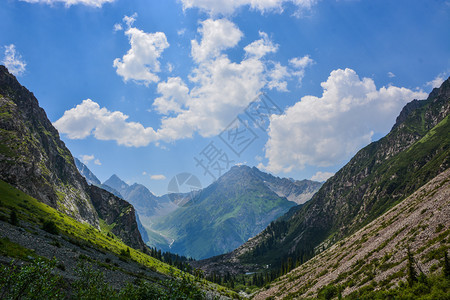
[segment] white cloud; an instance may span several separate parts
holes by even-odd
[[[268,88],[271,89],[276,89],[279,91],[288,91],[287,88],[287,83],[286,79],[290,77],[291,75],[288,71],[287,67],[283,66],[279,63],[277,63],[279,62],[275,63],[274,68],[270,71],[269,76],[270,80],[268,84]]]
[[[160,72],[160,64],[159,59],[162,53],[169,45],[164,32],[148,33],[131,26],[135,22],[136,15],[130,16],[132,17],[125,16],[124,21],[128,27],[124,34],[128,36],[131,47],[128,51],[122,58],[116,58],[113,63],[117,73],[119,76],[123,77],[124,81],[133,80],[138,83],[147,84],[160,81],[156,73]]]
[[[104,4],[107,3],[111,3],[115,1],[116,0],[20,0],[22,1],[30,3],[36,3],[43,4],[54,5],[58,3],[62,3],[66,6],[68,7],[72,5],[76,5],[78,4],[95,7],[100,7]]]
[[[105,108],[100,108],[99,104],[89,99],[87,99],[75,107],[65,112],[63,116],[53,124],[61,134],[66,134],[71,139],[82,139],[91,135],[100,140],[114,140],[120,145],[139,147],[148,145],[152,141],[156,140],[156,132],[150,127],[145,128],[142,124],[134,122],[127,122],[128,116],[118,111],[111,112]]]
[[[216,21],[208,20],[201,23],[199,31],[202,36],[201,40],[192,43],[195,66],[191,71],[186,82],[179,77],[169,77],[166,81],[158,82],[157,91],[160,96],[153,101],[153,109],[162,115],[160,128],[156,131],[151,128],[144,128],[141,124],[125,121],[128,117],[119,112],[110,112],[105,108],[100,108],[98,104],[88,99],[75,108],[65,112],[64,116],[55,123],[60,131],[67,134],[69,138],[84,138],[92,134],[98,139],[115,140],[120,144],[131,146],[144,146],[153,141],[157,147],[161,141],[172,142],[180,139],[189,138],[196,134],[206,137],[217,135],[239,114],[246,108],[265,87],[281,89],[286,89],[286,80],[296,75],[299,70],[285,67],[271,61],[267,62],[261,55],[271,51],[253,51],[253,55],[245,54],[241,62],[232,62],[223,51],[238,44],[242,34],[238,28],[230,21],[221,19]],[[261,45],[271,45],[275,48],[265,33],[260,33],[261,39]],[[110,120],[114,114],[115,120],[106,134],[105,120]],[[275,66],[279,69],[271,70],[268,66]],[[123,133],[127,130],[128,134]]]
[[[268,33],[262,32],[260,30],[259,34],[261,38],[261,39],[255,41],[245,47],[244,48],[245,52],[250,56],[253,56],[258,59],[262,58],[264,56],[269,53],[275,53],[278,49],[279,44],[274,44],[269,38],[267,34]]]
[[[149,177],[153,180],[164,180],[167,178],[163,175],[159,174],[160,175],[152,175]]]
[[[123,28],[122,24],[118,23],[116,23],[115,25],[114,23],[113,31],[115,32],[123,30]]]
[[[299,69],[303,69],[313,64],[314,62],[315,61],[311,59],[309,55],[307,55],[303,57],[296,57],[289,60],[289,62],[294,68]]]
[[[260,32],[261,39],[252,43],[244,48],[246,55],[240,62],[232,62],[223,51],[238,44],[243,34],[234,24],[227,20],[221,19],[216,21],[208,20],[201,23],[199,31],[203,36],[200,42],[192,41],[192,55],[197,64],[188,79],[193,86],[190,90],[187,84],[179,77],[170,78],[165,82],[158,83],[158,92],[162,95],[154,101],[153,105],[157,111],[168,116],[162,119],[160,128],[157,132],[158,138],[165,141],[173,141],[179,139],[192,137],[195,132],[204,137],[209,137],[220,133],[238,114],[242,112],[264,87],[286,90],[287,84],[286,80],[293,76],[297,76],[298,69],[287,68],[278,63],[270,62],[268,63],[275,66],[272,70],[268,68],[268,64],[264,59],[265,54],[276,51],[278,46],[273,43],[264,32]]]
[[[96,159],[94,162],[94,164],[98,165],[102,165],[102,164],[99,159]]]
[[[426,85],[431,87],[432,88],[439,88],[446,79],[446,73],[441,73],[435,77],[432,81],[429,82],[428,81]]]
[[[318,0],[229,0],[225,1],[221,0],[181,0],[183,5],[183,9],[198,8],[209,13],[213,15],[224,14],[231,14],[241,7],[246,6],[250,7],[250,9],[257,10],[263,13],[270,11],[283,12],[283,5],[286,3],[291,3],[297,6],[298,10],[302,10],[311,8]]]
[[[387,74],[389,78],[393,78],[397,76],[393,73],[391,72],[387,72],[389,73]]]
[[[173,64],[169,63],[167,63],[166,67],[168,72],[171,73],[174,69],[174,68]]]
[[[307,56],[293,58],[293,59],[289,60],[289,64],[294,68],[291,72],[292,76],[298,77],[297,78],[300,85],[302,81],[305,74],[305,69],[315,63],[313,59],[311,59],[309,55],[305,55]]]
[[[305,96],[294,105],[286,109],[283,115],[272,115],[269,130],[269,139],[266,144],[265,156],[268,160],[267,170],[277,173],[281,171],[289,172],[295,169],[301,169],[307,164],[320,167],[334,165],[340,163],[354,155],[357,150],[371,142],[371,138],[374,133],[387,133],[394,123],[397,115],[405,104],[414,99],[426,98],[426,93],[393,86],[384,87],[377,89],[373,80],[369,78],[360,79],[356,72],[350,69],[332,71],[326,82],[321,83],[323,91],[322,97]]]
[[[205,137],[209,137],[217,134],[226,127],[231,120],[241,112],[254,99],[265,84],[263,63],[255,59],[249,59],[236,63],[232,62],[225,56],[221,56],[216,59],[200,65],[191,73],[190,80],[195,85],[189,92],[176,99],[170,96],[187,90],[184,82],[179,77],[175,80],[171,78],[166,82],[158,84],[158,89],[162,91],[161,87],[169,88],[160,98],[156,99],[154,104],[160,112],[167,111],[180,111],[176,116],[163,118],[161,122],[161,127],[157,133],[162,140],[169,141],[191,137],[196,132]]]
[[[26,68],[26,64],[22,57],[19,53],[16,52],[16,49],[14,44],[10,44],[10,45],[5,46],[4,59],[2,62],[8,69],[10,73],[14,74],[16,76],[20,76],[25,72]]]
[[[91,161],[95,159],[95,156],[93,155],[81,155],[80,157],[82,162],[85,164],[87,164]]]
[[[147,174],[146,170],[145,172],[144,170],[142,173],[143,176],[146,176]]]
[[[208,19],[202,22],[201,21],[198,31],[202,36],[201,42],[199,44],[196,39],[191,41],[192,48],[191,53],[192,56],[196,62],[201,62],[211,58],[215,58],[224,50],[236,46],[244,34],[239,30],[235,24],[226,19],[220,19],[216,20]]]
[[[287,80],[295,76],[300,84],[301,83],[305,74],[305,68],[315,63],[308,55],[305,56],[300,58],[297,57],[290,60],[289,61],[290,68],[283,66],[277,62],[274,63],[274,67],[269,72],[269,78],[270,80],[268,84],[268,89],[276,89],[279,91],[288,91],[287,86]]]
[[[189,97],[189,89],[180,77],[171,77],[165,82],[158,83],[157,92],[163,96],[155,99],[153,105],[158,112],[162,114],[167,114],[170,112],[182,112],[182,106],[185,105]]]
[[[158,112],[165,114],[173,113],[176,115],[168,116],[162,119],[160,128],[157,132],[159,139],[166,141],[173,141],[178,139],[192,137],[195,132],[205,137],[216,135],[227,126],[229,122],[245,108],[257,95],[266,84],[265,63],[260,59],[248,55],[240,62],[233,62],[222,52],[228,48],[235,47],[243,36],[241,31],[231,22],[225,19],[213,20],[208,19],[202,22],[198,31],[202,35],[201,42],[192,41],[192,56],[197,65],[189,76],[189,81],[193,86],[190,90],[186,83],[179,77],[170,78],[165,82],[158,83],[158,92],[162,95],[155,100],[153,105]]]
[[[319,171],[314,175],[312,176],[310,180],[322,182],[325,181],[334,175],[336,173],[328,172],[323,172]]]

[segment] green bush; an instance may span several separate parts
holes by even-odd
[[[54,221],[50,220],[45,220],[43,224],[42,229],[48,232],[48,233],[57,235],[59,233],[58,228],[55,223]]]
[[[37,257],[32,263],[20,267],[13,262],[9,265],[0,267],[0,299],[64,299],[64,293],[62,289],[64,285],[62,278],[58,275],[54,274],[54,269],[57,263],[56,260],[48,261]]]

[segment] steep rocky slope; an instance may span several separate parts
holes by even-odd
[[[75,163],[80,173],[86,180],[89,184],[96,187],[90,187],[90,195],[94,199],[93,203],[101,218],[105,220],[108,224],[123,224],[126,226],[117,226],[113,228],[113,233],[119,236],[123,235],[125,236],[128,231],[132,233],[131,237],[137,237],[134,226],[134,222],[130,218],[128,211],[131,205],[125,201],[120,200],[124,198],[118,191],[106,185],[101,184],[100,180],[96,176],[88,167],[76,158],[75,159]],[[135,213],[136,225],[144,243],[148,243],[149,239],[146,230],[141,223],[137,213],[133,207],[132,209]],[[96,188],[104,189],[117,197],[110,197],[112,196],[105,193]],[[120,207],[121,211],[119,212],[115,207]],[[105,213],[106,217],[102,217]],[[107,206],[104,205],[108,202]]]
[[[111,229],[111,232],[120,237],[124,243],[138,249],[142,249],[144,246],[144,242],[139,231],[137,222],[135,209],[131,204],[124,200],[96,186],[92,185],[89,187],[90,191],[91,200],[100,218],[107,224],[114,224]]]
[[[448,168],[450,164],[450,124],[449,120],[450,104],[450,80],[446,80],[439,89],[435,89],[426,100],[413,102],[404,108],[390,133],[385,137],[360,150],[344,167],[325,183],[312,199],[289,217],[280,220],[231,253],[208,260],[194,263],[194,265],[210,272],[215,271],[220,272],[224,270],[242,272],[257,269],[266,264],[277,267],[290,257],[295,261],[300,257],[311,256],[364,226],[407,197],[435,176]]]
[[[271,284],[270,289],[259,292],[253,299],[265,299],[272,296],[276,299],[287,298],[316,297],[318,291],[330,284],[341,287],[343,296],[348,295],[364,287],[386,290],[393,286],[397,285],[400,280],[405,280],[407,275],[407,248],[412,252],[416,264],[414,267],[418,273],[423,272],[427,275],[441,272],[442,267],[441,262],[446,251],[450,248],[450,168],[437,176],[413,194],[381,216],[352,235],[344,239],[312,259]]]
[[[129,203],[114,196],[107,191],[89,186],[86,181],[76,168],[74,160],[70,152],[61,140],[57,131],[48,119],[44,110],[40,107],[34,95],[21,85],[16,79],[4,66],[0,66],[0,179],[16,187],[27,194],[81,222],[85,222],[99,229],[102,220],[112,228],[115,233],[132,247],[142,249],[144,244],[137,228],[135,212]]]
[[[28,194],[49,205],[73,217],[79,221],[83,221],[95,226],[99,225],[98,217],[90,201],[87,191],[87,184],[76,168],[70,152],[59,138],[59,134],[48,119],[44,110],[40,108],[37,100],[32,93],[18,83],[16,79],[4,66],[0,66],[0,175],[0,179],[12,184]]]

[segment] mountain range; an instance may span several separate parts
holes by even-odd
[[[288,179],[281,179],[247,166],[235,166],[213,183],[195,194],[190,201],[170,214],[154,220],[150,226],[152,230],[164,236],[164,240],[157,242],[156,246],[167,250],[169,241],[171,251],[198,259],[205,258],[224,253],[233,250],[261,231],[271,222],[284,214],[299,203],[304,203],[322,184],[311,181],[292,181]]]
[[[144,185],[135,183],[130,186],[114,174],[102,184],[86,165],[78,161],[77,166],[88,181],[109,191],[128,201],[135,207],[138,214],[137,218],[143,240],[149,245],[163,250],[198,259],[225,253],[236,248],[265,228],[269,223],[295,207],[307,201],[320,188],[321,183],[308,180],[297,181],[290,179],[276,177],[260,171],[256,167],[238,166],[234,167],[207,188],[197,191],[194,195],[178,194],[167,194],[159,197],[150,192]],[[207,223],[201,216],[209,215]],[[175,205],[174,199],[179,199]],[[142,228],[139,220],[143,222]]]

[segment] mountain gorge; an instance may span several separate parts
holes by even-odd
[[[324,184],[311,200],[290,216],[274,222],[259,234],[231,253],[205,260],[192,263],[196,267],[200,267],[208,273],[241,272],[255,271],[267,264],[274,268],[289,260],[302,262],[328,248],[341,239],[355,232],[384,213],[390,208],[403,200],[440,173],[448,169],[450,162],[449,114],[450,110],[450,80],[446,80],[439,89],[434,89],[427,100],[413,101],[403,109],[391,131],[388,135],[362,149],[338,172]]]

